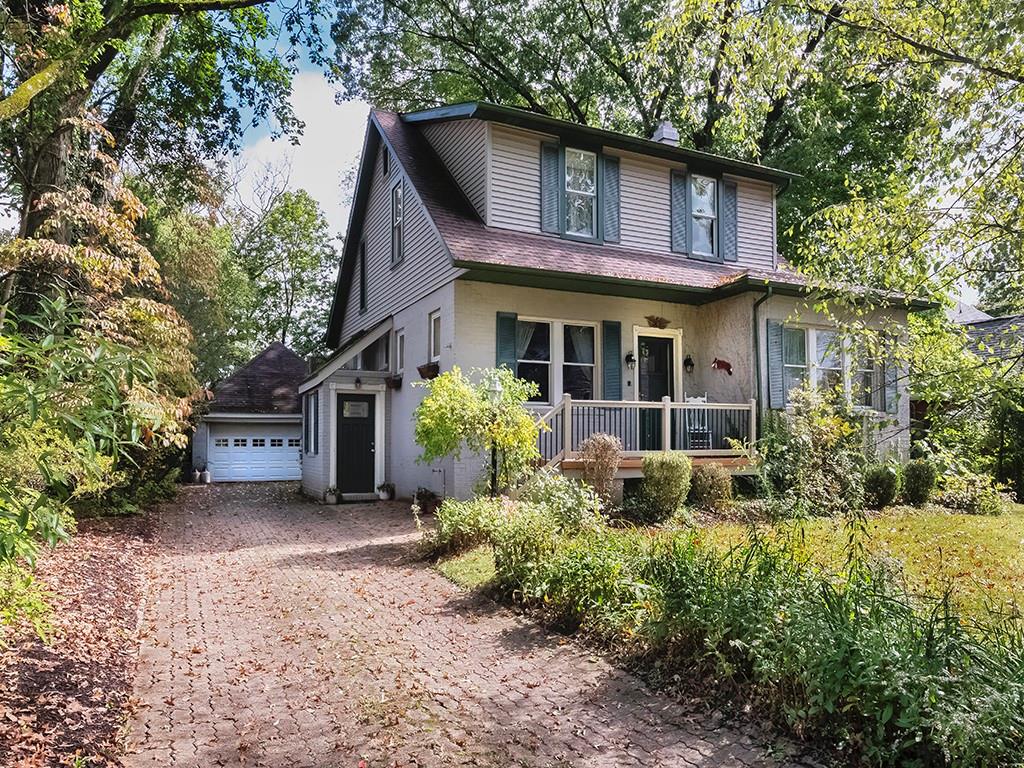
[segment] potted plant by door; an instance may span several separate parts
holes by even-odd
[[[338,494],[336,486],[330,486],[325,489],[325,493],[324,498],[325,504],[334,505],[338,504]]]
[[[377,486],[377,489],[380,500],[386,501],[394,498],[395,488],[394,484],[389,482],[383,482]]]
[[[430,489],[420,487],[416,493],[416,503],[422,515],[434,515],[441,502],[441,497]]]
[[[210,484],[212,480],[211,474],[205,465],[200,469],[199,478],[199,482],[202,484]]]

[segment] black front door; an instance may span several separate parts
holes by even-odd
[[[338,489],[340,493],[373,493],[375,488],[375,397],[371,395],[342,394],[338,394],[337,447],[337,467]]]
[[[671,397],[673,393],[673,340],[668,338],[639,336],[638,341],[638,392],[640,400],[656,402],[667,396]],[[640,450],[660,450],[662,446],[662,417],[660,409],[642,409],[640,421]]]

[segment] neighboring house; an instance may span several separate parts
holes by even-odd
[[[994,366],[999,373],[1005,374],[1024,371],[1024,315],[1012,315],[1000,317],[987,316],[983,319],[974,320],[964,323],[972,351]]]
[[[843,384],[874,425],[882,447],[905,448],[909,411],[899,372],[851,353],[812,305],[805,280],[780,264],[776,249],[776,198],[794,177],[786,172],[679,148],[673,127],[664,123],[651,141],[481,102],[403,114],[371,112],[326,340],[338,353],[300,386],[305,417],[302,488],[317,498],[333,485],[346,498],[368,497],[382,480],[396,483],[398,495],[409,496],[422,486],[446,495],[466,496],[479,477],[481,465],[476,458],[422,465],[413,438],[413,413],[424,392],[409,385],[436,370],[506,365],[541,388],[536,411],[552,429],[540,438],[544,461],[569,469],[582,439],[597,430],[616,433],[630,458],[665,447],[688,451],[700,459],[737,463],[731,439],[750,440],[768,408],[786,408],[788,388],[805,379]],[[900,333],[913,306],[897,301],[867,319],[879,332]]]
[[[302,415],[297,386],[309,375],[307,363],[283,344],[275,342],[248,363],[216,386],[209,410],[201,419],[193,436],[192,451],[193,468],[208,468],[213,482],[297,480],[301,477],[301,449]]]

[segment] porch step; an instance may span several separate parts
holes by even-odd
[[[748,457],[725,457],[691,456],[692,466],[715,464],[722,466],[734,475],[750,475],[755,473],[755,466]],[[642,457],[623,457],[620,462],[618,474],[619,477],[642,477]],[[562,472],[575,473],[582,472],[585,463],[578,459],[563,459],[560,464]]]

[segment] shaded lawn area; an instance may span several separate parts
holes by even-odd
[[[941,595],[947,587],[952,587],[954,597],[968,613],[981,615],[989,605],[1008,611],[1015,605],[1024,609],[1024,505],[1013,505],[1004,515],[994,517],[953,514],[937,506],[918,509],[906,507],[894,508],[868,520],[865,548],[870,555],[880,558],[904,574],[908,588],[915,593]],[[768,537],[791,536],[809,561],[829,570],[840,571],[846,562],[847,535],[841,520],[815,519],[776,527],[761,525],[758,530]],[[467,589],[478,588],[494,576],[494,561],[490,547],[486,545],[437,563],[437,569],[450,580]],[[740,523],[720,522],[702,526],[710,542],[723,549],[745,542],[750,528]]]

